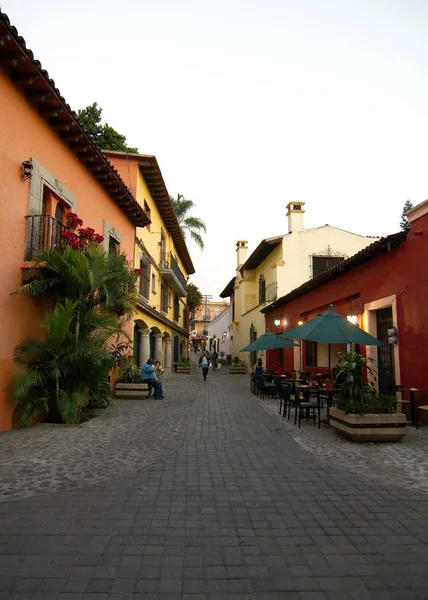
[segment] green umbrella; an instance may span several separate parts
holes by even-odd
[[[257,339],[242,349],[241,352],[249,352],[274,349],[285,348],[296,346],[293,342],[283,336],[274,334],[270,332],[266,332]]]
[[[301,326],[296,327],[281,334],[280,337],[293,340],[302,340],[332,344],[349,344],[353,343],[363,345],[381,345],[380,341],[357,326],[349,322],[346,317],[342,316],[333,310],[333,305],[330,305],[329,310],[315,317]]]

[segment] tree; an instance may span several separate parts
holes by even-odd
[[[80,122],[85,128],[94,142],[103,150],[124,151],[134,153],[138,153],[138,149],[127,146],[126,141],[126,136],[119,133],[108,124],[101,124],[102,108],[98,106],[95,101],[93,104],[78,110],[78,117]]]
[[[15,361],[19,368],[14,378],[13,395],[16,405],[14,416],[15,420],[25,425],[29,424],[39,415],[48,416],[52,420],[70,424],[79,422],[82,417],[82,411],[89,402],[108,397],[108,374],[118,363],[122,352],[117,353],[117,348],[123,348],[123,333],[121,316],[130,317],[135,306],[137,275],[127,261],[125,255],[105,252],[101,246],[102,236],[98,236],[91,228],[80,228],[78,233],[64,232],[63,245],[58,249],[41,250],[37,258],[38,270],[33,280],[19,288],[16,293],[40,297],[46,301],[47,317],[40,323],[47,333],[43,340],[27,338],[20,343],[15,350]]]
[[[409,231],[410,227],[409,225],[407,216],[405,216],[405,213],[411,209],[412,207],[413,209],[413,203],[408,199],[407,199],[403,207],[400,224],[400,226],[403,231]]]
[[[190,313],[194,314],[202,305],[203,300],[202,295],[199,289],[195,284],[189,283],[187,286],[187,305]]]
[[[184,238],[186,238],[186,233],[188,232],[193,240],[203,251],[204,247],[204,242],[200,233],[198,232],[203,231],[206,233],[206,225],[202,220],[196,217],[187,216],[188,212],[196,206],[193,201],[184,198],[183,194],[177,194],[177,199],[170,195],[170,199]]]

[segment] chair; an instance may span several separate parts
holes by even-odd
[[[290,400],[290,387],[287,385],[283,385],[279,380],[276,384],[277,388],[277,394],[280,400],[279,409],[279,415],[281,412],[283,417],[285,417],[287,408]]]
[[[253,371],[250,375],[250,390],[253,394],[258,395],[258,378],[254,372]]]
[[[277,390],[276,392],[276,387],[275,383],[266,381],[265,376],[259,376],[257,379],[258,392],[260,398],[264,399],[265,394],[269,395],[276,398]]]
[[[301,397],[296,393],[295,399],[296,397],[295,407],[295,425],[297,420],[297,413],[298,415],[298,427],[300,428],[301,424],[301,420],[303,411],[305,411],[306,418],[308,418],[310,412],[312,412],[313,420],[315,426],[316,422],[316,411],[318,414],[318,428],[322,427],[320,419],[321,415],[321,402],[318,394],[311,394],[308,389],[308,393]]]

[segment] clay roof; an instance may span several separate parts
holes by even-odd
[[[167,228],[172,237],[177,252],[188,274],[194,274],[195,270],[187,248],[186,243],[176,216],[159,166],[155,155],[149,155],[112,151],[106,151],[107,155],[127,156],[131,160],[136,160],[148,187],[152,197]]]
[[[6,14],[0,11],[0,66],[20,90],[27,100],[99,182],[114,201],[135,226],[144,227],[149,224],[150,220],[116,171],[103,153],[91,139],[87,132],[80,123],[77,116],[63,98],[48,73],[34,57],[33,52],[27,48],[25,40],[11,24]]]
[[[407,237],[407,232],[402,231],[377,240],[359,252],[330,269],[321,273],[285,295],[279,298],[268,306],[262,309],[260,313],[267,313],[290,302],[296,298],[305,294],[339,277],[359,265],[388,252],[403,243]]]
[[[241,273],[245,270],[249,270],[254,269],[262,263],[265,259],[276,247],[280,245],[284,236],[280,236],[280,237],[264,239],[252,253],[240,269]]]
[[[234,290],[234,286],[236,277],[234,276],[227,285],[222,292],[221,292],[219,296],[222,298],[226,298],[231,296]]]

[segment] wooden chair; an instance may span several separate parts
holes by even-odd
[[[316,424],[316,418],[318,415],[318,428],[322,427],[320,419],[321,415],[321,404],[320,399],[318,396],[310,394],[309,389],[307,393],[301,398],[297,393],[296,397],[295,410],[295,425],[298,417],[298,426],[300,429],[301,423],[301,419],[304,411],[307,419],[311,412],[312,414],[314,425]]]

